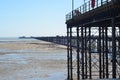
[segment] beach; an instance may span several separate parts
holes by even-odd
[[[24,40],[10,40],[4,41],[6,40],[0,40],[0,79],[3,80],[65,80],[66,78],[66,71],[67,67],[66,60],[67,56],[66,51],[66,47],[61,45],[53,44],[55,43],[46,42],[38,40],[30,39],[32,40],[26,40],[22,39]]]

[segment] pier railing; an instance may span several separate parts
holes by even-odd
[[[82,5],[69,13],[66,15],[66,21],[70,20],[71,19],[76,16],[80,16],[80,15],[90,11],[97,8],[102,6],[111,2],[113,0],[95,0],[94,6],[92,6],[92,1],[91,0],[87,2],[86,2]]]

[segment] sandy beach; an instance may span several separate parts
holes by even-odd
[[[66,76],[66,47],[64,46],[51,43],[37,40],[24,40],[20,41],[9,41],[3,42],[5,41],[0,41],[0,80],[65,80]]]

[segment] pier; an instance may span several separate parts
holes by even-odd
[[[35,37],[35,39],[37,39],[51,42],[67,46],[67,80],[72,80],[91,79],[120,79],[120,1],[118,0],[91,0],[87,2],[86,2],[81,6],[76,9],[72,10],[71,12],[66,15],[67,35],[67,36],[44,37]],[[94,1],[96,2],[91,2]]]
[[[67,33],[68,40],[67,41],[67,46],[68,62],[68,80],[72,80],[89,79],[102,79],[119,78],[120,80],[120,65],[117,64],[117,56],[119,56],[120,54],[120,22],[119,24],[120,16],[120,1],[118,0],[92,0],[83,4],[83,5],[66,15]],[[74,49],[72,46],[74,35],[76,38],[76,51],[74,51]],[[74,54],[76,54],[76,59],[73,58]],[[73,66],[76,64],[76,67]],[[111,58],[109,57],[111,54]]]

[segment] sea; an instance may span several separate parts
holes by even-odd
[[[66,50],[61,50],[50,52],[49,53],[46,51],[31,50],[27,49],[29,50],[12,50],[8,49],[0,48],[0,54],[1,52],[0,57],[0,80],[65,80],[66,78],[66,71],[67,73],[66,67],[67,69],[66,64],[62,64],[61,67],[63,68],[59,70],[55,68],[55,70],[53,67],[53,70],[47,70],[47,68],[40,70],[42,69],[38,67],[40,66],[36,66],[32,65],[34,67],[32,68],[30,62],[31,61],[32,63],[32,60],[49,61],[49,60],[54,61],[66,61],[67,53],[66,55]],[[17,43],[39,41],[35,39],[20,39],[16,37],[1,37],[0,40],[0,45],[3,44],[13,44]],[[29,68],[24,67],[26,68],[22,70],[21,66],[19,70],[19,66],[27,65],[30,64],[30,66],[27,67]],[[33,63],[36,65],[38,65],[38,63]],[[38,70],[35,69],[39,68],[38,69]],[[41,65],[42,67],[42,64]],[[17,71],[18,70],[20,71]]]

